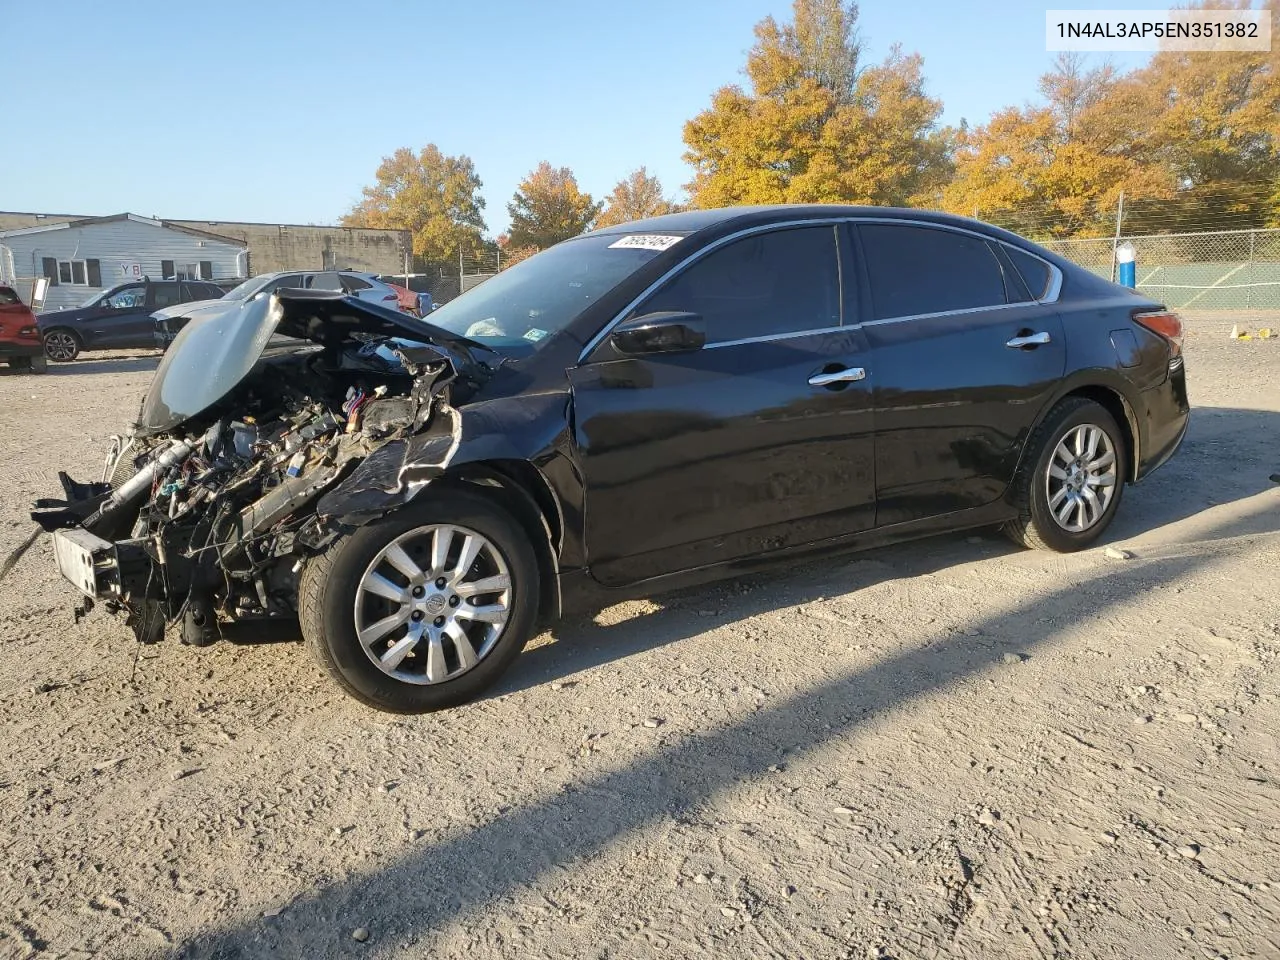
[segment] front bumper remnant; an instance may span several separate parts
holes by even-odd
[[[83,594],[95,599],[119,594],[119,571],[114,544],[101,538],[82,528],[71,528],[53,531],[53,541],[56,565],[62,576],[74,584]]]

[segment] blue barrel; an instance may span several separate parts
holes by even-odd
[[[1126,242],[1116,249],[1117,272],[1117,279],[1119,284],[1132,289],[1136,289],[1136,250],[1131,243]]]

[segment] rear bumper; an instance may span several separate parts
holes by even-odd
[[[1170,367],[1169,375],[1163,383],[1140,393],[1141,410],[1136,411],[1142,427],[1134,481],[1140,481],[1164,464],[1177,452],[1185,437],[1188,427],[1190,410],[1187,392],[1185,365],[1181,356]]]

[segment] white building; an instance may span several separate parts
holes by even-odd
[[[127,214],[80,219],[0,232],[0,282],[18,286],[24,300],[33,278],[48,277],[50,282],[43,308],[49,310],[78,305],[94,294],[131,279],[226,279],[247,277],[248,260],[245,242],[179,224]]]

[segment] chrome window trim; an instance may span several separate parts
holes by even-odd
[[[701,349],[706,350],[752,343],[758,343],[797,338],[808,336],[835,332],[853,330],[853,326],[841,325],[807,330],[781,333],[707,344]]]
[[[675,275],[715,250],[733,241],[762,232],[804,226],[873,223],[915,226],[939,229],[973,236],[988,242],[996,242],[1015,249],[1044,263],[1050,270],[1049,287],[1043,298],[1018,303],[960,309],[924,314],[882,318],[813,329],[707,344],[701,349],[707,349],[786,339],[859,328],[872,325],[903,322],[1039,304],[1043,305],[1056,303],[1060,294],[1063,278],[1062,272],[1056,265],[1031,251],[977,230],[949,224],[903,217],[878,217],[862,215],[845,217],[825,217],[782,221],[745,228],[723,237],[708,245],[671,267],[619,311],[583,348],[577,362],[581,365],[619,323],[642,302]],[[841,277],[841,309],[843,320],[844,285]]]

